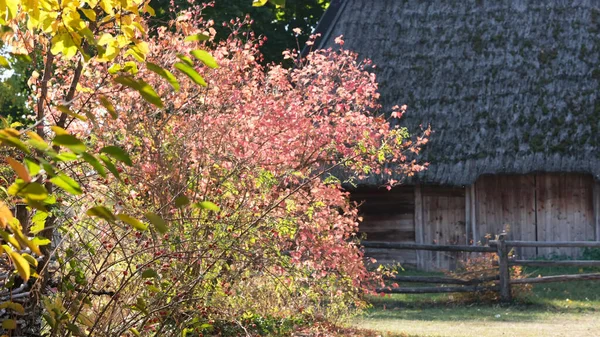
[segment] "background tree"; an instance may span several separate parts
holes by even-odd
[[[205,18],[214,20],[217,33],[216,41],[225,40],[231,32],[230,25],[222,26],[223,22],[229,22],[233,19],[249,16],[253,21],[251,28],[258,36],[264,36],[268,39],[259,49],[264,58],[264,62],[280,62],[282,58],[282,52],[287,49],[301,49],[312,31],[316,26],[331,0],[286,0],[283,7],[268,3],[260,7],[255,6],[251,0],[216,0],[213,4],[203,10]],[[178,8],[184,9],[189,7],[189,2],[185,0],[153,0],[152,5],[156,8],[157,16],[151,24],[156,25],[164,24],[173,14],[173,4]],[[304,34],[298,35],[293,32],[292,28],[300,28]],[[286,64],[290,66],[291,62]]]
[[[33,109],[27,104],[31,93],[31,89],[27,82],[31,75],[34,68],[30,60],[13,57],[9,58],[10,66],[10,70],[6,69],[2,72],[0,87],[0,116],[8,119],[12,122],[19,122],[25,124],[33,123],[32,119],[25,118],[33,114]]]

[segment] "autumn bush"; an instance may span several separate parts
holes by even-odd
[[[7,8],[10,31],[2,37],[17,52],[39,51],[41,68],[34,72],[29,82],[36,93],[30,100],[37,113],[34,130],[3,129],[0,140],[26,154],[25,162],[9,161],[18,178],[10,188],[0,210],[7,235],[16,235],[41,261],[22,260],[18,252],[10,256],[21,277],[29,280],[35,300],[27,305],[45,318],[38,330],[52,336],[78,335],[131,336],[197,336],[205,334],[250,334],[273,333],[319,321],[336,321],[365,306],[363,297],[379,280],[377,274],[366,270],[356,234],[358,223],[357,212],[332,171],[347,171],[359,179],[369,174],[410,175],[424,168],[413,159],[429,132],[410,138],[404,128],[392,127],[381,115],[375,78],[369,71],[370,63],[341,48],[315,51],[302,58],[293,50],[281,56],[294,61],[297,67],[288,70],[276,64],[261,66],[258,48],[265,40],[252,34],[249,17],[225,23],[232,31],[230,38],[216,44],[212,20],[201,18],[202,5],[193,6],[164,27],[149,31],[144,18],[153,13],[147,2],[103,0],[99,3],[50,3],[39,13],[29,3]],[[21,224],[3,211],[21,198],[30,206],[31,222]],[[21,237],[21,230],[37,237],[31,241]],[[406,108],[396,108],[390,115],[400,117]],[[16,330],[12,319],[8,330]]]
[[[478,286],[487,287],[496,286],[498,281],[490,280],[498,276],[498,257],[496,253],[477,253],[477,256],[472,256],[462,261],[456,270],[446,272],[450,276],[465,280],[476,279],[489,279]],[[453,300],[462,303],[487,302],[497,302],[500,300],[499,291],[484,291],[460,293],[453,295]],[[512,297],[516,299],[525,299],[532,294],[532,285],[528,284],[511,285]],[[523,272],[523,268],[519,266],[511,266],[510,271],[510,280],[527,278],[528,276]]]

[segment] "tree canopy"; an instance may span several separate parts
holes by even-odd
[[[213,5],[207,7],[202,11],[205,18],[214,20],[217,33],[217,40],[225,39],[231,32],[230,25],[225,26],[221,24],[237,18],[244,18],[248,15],[253,21],[250,28],[259,36],[264,36],[268,39],[260,49],[265,62],[272,62],[281,61],[283,51],[287,49],[302,48],[329,4],[330,0],[286,0],[283,7],[270,3],[260,7],[255,6],[251,0],[216,0]],[[164,23],[170,15],[173,3],[179,8],[187,8],[189,5],[188,1],[182,0],[169,1],[165,0],[153,0],[153,4],[157,11],[156,23]],[[293,28],[300,28],[304,34],[297,35],[293,32]]]

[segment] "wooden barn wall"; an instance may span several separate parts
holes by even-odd
[[[510,240],[545,241],[577,241],[600,240],[600,185],[591,175],[579,174],[538,173],[525,175],[482,175],[474,185],[465,188],[421,185],[396,187],[390,191],[374,188],[360,188],[352,191],[350,199],[360,204],[360,214],[364,217],[360,226],[360,232],[368,241],[410,242],[440,244],[486,244],[489,239],[507,229]],[[421,269],[452,269],[463,256],[457,253],[378,249],[367,249],[366,256],[375,258],[380,264],[400,263],[405,266],[417,266]],[[581,253],[580,249],[558,248],[521,248],[516,250],[517,256],[526,259],[540,256],[563,255],[575,257]]]
[[[505,175],[483,176],[478,179],[475,185],[476,210],[475,215],[476,231],[475,240],[485,243],[488,237],[501,233],[504,229],[508,229],[508,236],[510,240],[555,241],[595,240],[596,234],[596,226],[593,202],[594,181],[592,175],[580,174],[539,173],[526,175]],[[580,249],[556,248],[525,248],[516,251],[517,255],[524,258],[532,258],[537,256],[566,255],[574,257],[580,254]]]
[[[536,241],[535,175],[494,175],[480,177],[475,184],[476,206],[476,236],[474,241],[485,245],[491,237],[493,240],[495,235],[507,230],[509,240],[521,240]],[[536,257],[536,248],[524,248],[517,252],[521,257]]]
[[[537,236],[539,241],[586,241],[595,239],[595,228],[593,204],[593,191],[594,181],[592,176],[579,174],[545,174],[536,176],[537,188]],[[579,248],[538,248],[538,255],[554,254],[575,257],[581,253]]]
[[[465,215],[465,188],[434,186],[418,186],[421,190],[422,208],[423,243],[430,244],[446,244],[453,245],[466,244]],[[421,252],[419,267],[422,269],[454,269],[459,259],[462,259],[462,254],[453,252]]]
[[[365,236],[368,241],[415,242],[414,209],[414,186],[400,186],[389,191],[379,188],[359,188],[351,192],[351,200],[360,204],[360,215],[364,218],[359,227],[360,234]],[[382,264],[399,263],[403,265],[416,266],[416,251],[377,249],[367,249],[366,255],[375,259]]]

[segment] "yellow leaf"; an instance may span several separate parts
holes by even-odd
[[[20,163],[16,160],[10,157],[6,157],[6,161],[11,167],[14,170],[18,177],[28,183],[31,182],[31,178],[25,167]]]
[[[259,7],[264,6],[267,2],[269,0],[254,0],[252,4],[253,7]]]
[[[80,9],[87,18],[92,21],[96,21],[96,14],[94,10],[90,9]]]
[[[19,230],[14,230],[13,228],[14,235],[17,240],[21,243],[21,246],[26,246],[31,249],[31,251],[39,256],[43,255],[40,250],[38,246],[36,245],[31,241]]]
[[[58,126],[51,126],[51,130],[58,136],[59,135],[69,135],[69,133],[64,129]]]
[[[115,14],[113,12],[113,6],[111,0],[100,0],[99,4],[100,6],[107,14],[111,15]]]
[[[145,55],[149,54],[150,50],[150,49],[147,43],[143,41],[140,41],[135,44],[139,51],[144,55]]]
[[[8,207],[4,203],[0,201],[0,226],[5,229],[7,225],[13,220],[13,216],[12,213]]]
[[[25,258],[18,253],[14,251],[10,253],[10,256],[14,264],[17,271],[20,276],[24,281],[28,281],[30,277],[30,268],[29,264]]]

